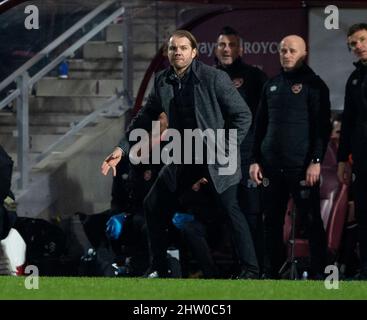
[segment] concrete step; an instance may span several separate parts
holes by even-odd
[[[108,79],[104,80],[84,79],[83,80],[77,79],[61,79],[49,77],[45,77],[38,82],[37,91],[37,96],[48,96],[59,97],[66,96],[71,97],[84,96],[109,97],[113,95],[122,88],[122,81],[120,80]]]
[[[98,41],[90,41],[84,45],[83,50],[83,55],[84,59],[116,59],[122,56],[123,45],[116,43],[110,43]],[[152,59],[156,53],[156,47],[154,39],[149,39],[153,42],[141,43],[137,44],[139,45],[134,45],[133,51],[133,55],[134,59],[141,59],[145,60]]]
[[[120,140],[123,129],[124,118],[102,118],[100,123],[92,128],[87,128],[83,135],[77,137],[67,148],[59,147],[31,170],[30,175],[31,181],[26,191],[18,190],[14,187],[18,203],[17,212],[19,216],[40,217],[48,219],[58,217],[65,219],[72,216],[77,211],[89,213],[99,212],[109,207],[112,176],[104,177],[99,174],[99,168],[103,159],[113,148],[114,142]],[[98,203],[98,208],[94,206]]]
[[[120,79],[121,82],[123,74],[122,71],[70,71],[69,74],[69,79],[113,79],[115,80]],[[145,71],[134,71],[134,80],[137,79],[141,79],[144,75]]]
[[[134,11],[132,22],[133,20],[133,26],[140,25],[155,25],[158,17],[158,24],[169,24],[176,25],[177,13],[176,8],[170,8],[159,6],[157,12],[153,4],[152,6],[148,7],[144,9],[138,9],[135,13]],[[185,3],[185,8],[187,5]],[[149,3],[152,4],[152,2]]]
[[[57,113],[61,112],[66,113],[73,113],[88,114],[94,111],[99,109],[108,99],[108,97],[41,97],[33,96],[29,98],[30,112],[31,114],[38,113]]]
[[[18,171],[17,163],[18,159],[17,152],[14,150],[10,150],[12,151],[8,151],[8,153],[12,159],[14,163],[13,171],[13,175],[15,175]],[[41,153],[39,152],[31,152],[29,153],[28,154],[28,162],[29,160],[32,164],[36,159]]]
[[[37,152],[37,153],[41,152],[47,148],[47,147],[53,143],[60,137],[61,137],[61,134],[30,134],[29,139],[29,150],[32,152]],[[17,137],[10,133],[6,133],[8,134],[2,134],[0,137],[0,143],[6,150],[10,150],[14,151],[17,150]]]
[[[70,130],[70,126],[69,125],[65,126],[51,126],[45,125],[47,126],[41,125],[30,125],[29,128],[29,133],[32,134],[63,134]],[[0,133],[1,135],[6,134],[10,134],[17,135],[17,129],[15,125],[0,125]]]
[[[37,87],[37,96],[40,97],[111,97],[117,92],[122,90],[122,79],[60,79],[51,77],[47,77],[40,80]],[[144,74],[135,74],[133,86],[134,93],[136,93],[139,87]]]
[[[156,48],[156,44],[155,42],[147,43],[149,42],[145,43],[141,43],[134,46],[133,52],[133,56],[134,60],[137,59],[143,59],[150,60],[155,56],[157,52]]]
[[[132,13],[133,17],[133,21],[136,19],[150,19],[148,18],[155,19],[157,15],[162,21],[169,19],[175,19],[177,14],[176,8],[172,5],[168,4],[169,5],[159,5],[157,11],[155,5],[150,1],[149,0],[149,4],[150,5],[145,8],[138,8],[134,9]]]
[[[156,23],[156,19],[154,18],[147,18],[136,16],[138,17],[134,17],[133,22],[133,26],[145,25],[149,25],[153,27]],[[106,30],[106,38],[107,36],[107,28]],[[114,34],[113,37],[115,37]],[[111,34],[110,36],[112,36]],[[113,31],[112,32],[113,34]]]
[[[122,44],[114,43],[109,43],[102,41],[88,41],[83,47],[83,55],[84,59],[96,59],[100,58],[107,59],[115,59],[122,58],[123,47]]]
[[[69,72],[78,71],[84,71],[107,72],[118,72],[121,74],[123,70],[123,63],[122,59],[99,59],[95,60],[75,59],[71,59],[67,62],[69,62]],[[144,71],[148,68],[151,61],[150,59],[140,60],[134,58],[133,64],[134,68],[134,72]]]
[[[30,114],[29,121],[30,125],[38,126],[60,126],[69,127],[81,120],[85,117],[85,115],[73,113],[38,113],[36,114]],[[15,114],[11,117],[0,117],[0,126],[16,126],[16,116]]]
[[[122,79],[122,71],[69,71],[69,79]]]
[[[120,58],[116,58],[118,59],[102,59],[94,60],[76,59],[72,59],[68,60],[69,66],[69,70],[71,71],[75,70],[96,71],[122,71],[123,65],[122,59]]]
[[[136,24],[134,20],[132,28],[133,35],[132,40],[133,42],[140,41],[155,41],[158,36],[159,41],[166,39],[169,34],[176,29],[175,20],[169,20],[165,19],[157,24],[156,24],[154,20],[150,24],[146,22],[143,24]],[[112,24],[107,27],[106,32],[106,42],[111,43],[116,42],[121,43],[123,40],[123,24]]]
[[[12,125],[16,124],[16,113],[14,112],[10,112],[6,113],[0,113],[0,130],[2,127],[9,126],[14,126]]]
[[[123,40],[123,24],[112,24],[106,27],[106,41],[109,42],[122,42]],[[135,29],[136,25],[135,27],[134,25],[134,31]]]

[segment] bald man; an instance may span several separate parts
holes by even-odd
[[[285,248],[283,244],[283,222],[290,194],[294,200],[298,213],[302,216],[309,237],[311,258],[310,275],[315,278],[319,278],[323,275],[326,257],[326,240],[320,213],[320,198],[319,191],[320,165],[324,156],[331,129],[329,90],[325,84],[305,62],[307,54],[305,41],[297,35],[291,35],[284,38],[280,43],[279,52],[281,68],[280,74],[271,79],[265,84],[258,113],[255,123],[255,134],[252,163],[250,167],[250,178],[259,185],[262,183],[265,209],[264,214],[265,250],[265,277],[272,278],[278,278],[281,265],[285,258]]]

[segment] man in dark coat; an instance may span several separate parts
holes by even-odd
[[[323,81],[304,62],[306,55],[306,46],[304,41],[300,36],[292,35],[282,39],[280,46],[280,59],[282,70],[279,75],[269,80],[264,87],[260,106],[255,123],[255,137],[253,151],[253,163],[250,167],[250,176],[258,184],[263,184],[264,197],[265,267],[266,277],[277,278],[280,267],[284,260],[283,231],[284,216],[290,195],[293,197],[297,210],[307,223],[309,235],[311,261],[310,272],[311,277],[321,277],[324,271],[326,256],[326,238],[320,212],[320,202],[319,183],[321,162],[324,156],[331,129],[329,90]]]
[[[230,77],[233,83],[249,107],[254,121],[258,108],[263,87],[267,79],[266,74],[258,68],[245,63],[242,59],[243,48],[242,47],[242,40],[236,30],[227,26],[222,29],[217,38],[217,45],[215,50],[216,58],[216,67],[221,70],[225,71]],[[240,205],[246,217],[252,233],[259,264],[262,265],[263,236],[260,192],[260,188],[249,178],[249,168],[250,164],[254,133],[254,127],[252,124],[247,134],[240,147],[241,157],[241,166],[243,177],[240,184],[239,195],[239,199]]]
[[[207,151],[207,157],[203,157],[195,148],[194,153],[186,147],[186,142],[182,143],[184,163],[179,165],[180,161],[165,165],[160,172],[158,177],[144,201],[144,206],[147,223],[150,251],[152,260],[150,277],[158,276],[163,277],[168,275],[166,254],[167,244],[166,228],[171,221],[177,205],[178,194],[200,179],[205,178],[213,186],[223,208],[230,218],[234,240],[242,269],[241,278],[258,278],[258,266],[251,236],[247,222],[239,207],[237,198],[238,184],[241,178],[239,147],[247,132],[251,123],[251,114],[246,103],[239,94],[226,73],[203,64],[195,59],[197,55],[197,42],[192,34],[184,30],[177,30],[171,36],[168,43],[168,56],[171,67],[157,74],[152,91],[146,104],[133,120],[128,129],[126,137],[130,137],[135,128],[150,130],[153,120],[157,120],[162,113],[166,114],[170,129],[175,128],[182,136],[188,129],[197,130],[203,134],[207,130],[217,131],[226,129],[226,146],[220,145],[213,137],[207,136],[204,147]],[[107,174],[110,168],[114,169],[122,156],[129,153],[131,145],[127,139],[123,137],[119,146],[105,160],[102,165],[102,173]],[[213,141],[216,146],[217,152],[225,152],[234,162],[225,164],[216,157],[214,161],[209,161],[213,154]]]
[[[0,240],[6,238],[12,225],[11,221],[11,217],[8,213],[4,206],[4,201],[10,192],[11,180],[12,174],[13,162],[10,157],[0,145]]]
[[[348,44],[350,49],[359,60],[355,65],[357,69],[352,72],[346,84],[345,100],[338,153],[338,177],[342,183],[349,183],[351,179],[348,168],[348,159],[351,153],[353,161],[353,171],[355,175],[355,180],[353,184],[353,189],[355,201],[355,212],[358,224],[359,244],[361,267],[360,278],[367,281],[367,23],[361,23],[350,26],[348,33]]]

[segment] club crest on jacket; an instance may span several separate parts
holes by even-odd
[[[295,94],[296,94],[300,93],[302,89],[302,84],[300,83],[296,83],[298,84],[294,84],[291,88],[292,92]]]
[[[242,78],[235,78],[233,79],[232,80],[232,81],[235,87],[237,88],[241,87],[244,83],[244,79]]]

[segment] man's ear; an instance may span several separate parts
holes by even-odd
[[[198,54],[197,55],[198,51],[197,53],[197,48],[194,48],[192,52],[192,56],[193,60],[195,58],[197,58]]]

